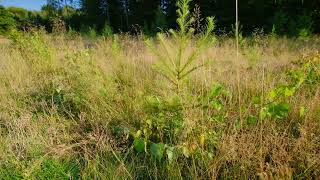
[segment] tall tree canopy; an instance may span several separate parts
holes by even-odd
[[[167,27],[174,27],[175,25],[176,14],[175,9],[176,0],[80,0],[78,3],[86,15],[87,19],[90,24],[94,24],[99,27],[106,23],[110,24],[114,29],[126,31],[131,30],[132,26],[137,24],[141,27],[153,28],[152,31],[157,25],[157,19],[164,18]],[[256,28],[263,28],[270,31],[275,25],[275,28],[279,28],[279,32],[282,32],[283,25],[288,26],[309,26],[307,21],[313,20],[312,26],[313,30],[319,31],[319,23],[318,23],[320,15],[320,0],[241,0],[239,5],[240,19],[244,31],[251,31]],[[234,10],[235,4],[233,0],[193,0],[193,6],[198,5],[201,11],[202,17],[211,16],[215,16],[218,21],[218,25],[220,29],[226,28],[230,30],[231,26],[234,22],[235,14]],[[69,0],[55,0],[61,2]],[[74,0],[69,3],[76,3],[76,1]],[[162,13],[163,17],[159,17]],[[308,15],[311,19],[307,19]],[[160,9],[161,13],[158,12]]]
[[[80,30],[84,27],[90,27],[100,31],[107,26],[111,27],[115,32],[124,31],[134,31],[138,28],[145,31],[152,32],[158,31],[159,29],[172,28],[176,26],[176,0],[47,0],[47,5],[42,8],[41,17],[45,15],[50,17],[55,16],[62,17],[68,26],[76,30]],[[241,0],[239,3],[240,22],[243,33],[252,32],[255,28],[263,29],[268,32],[274,31],[279,34],[289,34],[320,33],[320,0]],[[215,16],[217,21],[217,29],[224,31],[231,31],[234,23],[235,15],[235,0],[192,0],[192,8],[200,6],[201,18],[209,16]],[[14,8],[9,16],[16,14],[16,20],[24,16],[22,11]],[[40,18],[40,22],[45,20]]]

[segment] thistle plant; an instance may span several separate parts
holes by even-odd
[[[177,17],[178,30],[170,29],[167,34],[159,33],[157,35],[157,39],[159,43],[158,47],[152,44],[150,40],[147,40],[147,45],[158,58],[158,61],[155,65],[156,70],[172,84],[177,92],[181,92],[181,85],[184,79],[190,75],[193,72],[208,63],[210,61],[205,61],[201,63],[196,62],[201,54],[209,47],[209,45],[215,42],[215,38],[212,34],[215,26],[215,22],[213,17],[207,17],[206,20],[207,22],[205,30],[202,33],[195,35],[195,29],[191,27],[194,23],[195,19],[191,14],[189,10],[189,3],[193,0],[179,0],[177,3],[178,11],[177,9],[178,19]],[[164,52],[159,52],[158,48],[164,49]]]

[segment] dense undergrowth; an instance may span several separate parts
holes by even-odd
[[[317,37],[308,40],[277,38],[259,35],[241,40],[239,60],[236,59],[236,51],[233,41],[227,38],[214,37],[211,33],[214,27],[214,18],[208,18],[208,25],[204,34],[193,36],[192,22],[186,4],[181,3],[180,8],[179,31],[170,31],[171,35],[159,34],[157,39],[144,41],[142,37],[118,36],[89,40],[76,36],[71,37],[63,34],[49,35],[40,30],[27,33],[12,33],[10,43],[0,43],[0,137],[0,179],[216,179],[315,179],[320,177],[320,55],[319,51],[320,41]]]

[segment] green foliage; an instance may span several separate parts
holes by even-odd
[[[119,41],[119,36],[116,34],[115,33],[112,37],[112,45],[111,49],[112,47],[112,53],[115,55],[113,56],[119,55],[119,54],[121,51],[122,47]]]
[[[289,34],[292,36],[296,36],[302,38],[306,38],[311,36],[313,32],[314,21],[311,14],[308,14],[305,12],[302,14],[295,15],[291,18],[289,14],[287,12],[280,10],[275,13],[272,21],[273,25],[271,34],[276,34],[280,35]]]
[[[16,27],[16,22],[14,18],[14,15],[9,11],[6,9],[2,7],[0,7],[0,34],[6,34],[12,30]]]
[[[215,42],[215,38],[212,34],[214,27],[214,18],[210,17],[207,18],[207,28],[203,33],[199,35],[199,39],[195,40],[191,38],[195,30],[191,26],[195,19],[190,15],[189,6],[190,0],[180,0],[177,4],[178,8],[177,12],[178,16],[177,21],[179,28],[176,32],[174,29],[169,30],[172,39],[167,38],[164,34],[160,33],[157,34],[157,39],[160,44],[160,48],[162,48],[164,52],[159,52],[158,48],[154,46],[150,40],[146,41],[147,45],[158,58],[158,62],[155,66],[158,72],[174,85],[177,93],[181,90],[181,82],[185,79],[194,71],[205,65],[209,61],[205,59],[204,63],[200,64],[196,62],[198,59],[200,54],[210,45]],[[192,43],[196,43],[195,48],[189,49],[188,48]]]
[[[301,84],[304,83],[308,85],[314,85],[319,84],[320,80],[320,57],[319,53],[315,53],[302,58],[303,59],[295,64],[299,67],[293,69],[288,72],[288,76],[292,79],[291,80],[297,84]]]
[[[50,61],[51,57],[50,51],[49,47],[46,47],[45,36],[46,32],[42,29],[43,30],[35,30],[28,34],[25,34],[18,31],[12,31],[10,35],[11,40],[14,42],[15,46],[22,50],[22,55],[29,60],[33,62],[39,62],[39,60],[41,60],[45,59],[46,61]]]
[[[181,132],[183,127],[183,115],[182,106],[179,98],[175,96],[170,99],[166,100],[160,99],[159,97],[149,96],[146,99],[146,110],[149,115],[144,125],[143,134],[146,138],[151,140],[155,142],[164,142],[170,144],[176,143],[177,138]]]
[[[29,17],[29,14],[27,10],[22,8],[14,7],[10,7],[6,9],[8,10],[8,11],[13,14],[15,19],[21,23],[23,21],[27,21]]]
[[[150,148],[152,156],[156,158],[157,160],[161,160],[163,156],[164,152],[165,146],[163,143],[159,143],[157,144],[153,143]]]
[[[144,140],[138,137],[135,138],[133,143],[134,143],[135,150],[139,153],[141,153],[145,151],[146,143]]]
[[[137,151],[142,152],[142,143],[147,143],[147,150],[155,159],[160,160],[165,156],[167,161],[171,164],[175,159],[184,157],[187,158],[197,153],[194,147],[189,147],[185,143],[185,139],[181,137],[185,126],[185,116],[186,106],[191,107],[198,107],[208,109],[208,107],[220,113],[216,114],[223,116],[223,106],[222,102],[219,98],[228,93],[221,84],[215,84],[208,92],[208,94],[201,98],[196,102],[190,102],[185,99],[182,92],[186,87],[184,83],[191,73],[209,62],[207,59],[203,62],[199,62],[199,58],[207,48],[215,42],[215,37],[212,33],[214,29],[214,18],[208,16],[206,28],[202,33],[195,35],[195,31],[192,27],[194,20],[189,11],[189,6],[190,0],[180,0],[177,4],[178,8],[177,12],[178,16],[177,21],[179,28],[178,30],[169,29],[170,37],[160,33],[157,34],[157,39],[159,43],[159,47],[155,46],[149,39],[146,42],[151,51],[157,56],[158,60],[155,65],[155,70],[168,80],[173,87],[174,94],[168,97],[152,96],[146,96],[145,105],[147,116],[145,123],[139,131],[144,140],[136,139],[134,145]],[[206,137],[211,137],[197,132],[199,135],[199,143],[204,146]],[[211,138],[207,141],[211,143],[217,143],[209,141],[215,138]],[[192,48],[190,48],[192,44],[196,45]],[[199,153],[203,155],[206,153]]]
[[[236,31],[236,25],[232,24],[231,26],[232,30],[232,36],[233,34],[236,38],[236,35],[238,34],[239,47],[240,45],[240,47],[244,47],[244,46],[246,42],[246,40],[243,34],[243,30],[241,29],[243,29],[243,25],[239,22],[238,33],[237,33]]]
[[[202,96],[199,97],[199,103],[203,109],[203,110],[208,111],[209,115],[209,120],[214,122],[223,123],[224,123],[225,119],[227,115],[225,111],[225,106],[224,101],[232,97],[230,92],[222,85],[218,83],[213,83],[207,93]]]
[[[37,178],[35,179],[44,179],[42,180],[49,179],[64,179],[66,180],[71,178],[75,179],[79,179],[80,171],[79,166],[77,163],[70,161],[63,161],[55,159],[48,158],[43,161],[38,169],[34,172],[33,171],[32,176]]]
[[[318,53],[304,57],[301,62],[295,63],[299,66],[290,70],[287,74],[290,81],[286,84],[279,85],[268,93],[267,99],[263,99],[263,102],[260,102],[261,98],[254,98],[252,102],[258,106],[262,103],[264,103],[260,110],[260,115],[259,116],[262,120],[267,118],[274,119],[282,119],[286,118],[291,110],[291,105],[289,102],[289,98],[295,95],[299,89],[303,86],[313,86],[318,84],[320,79],[320,57]],[[301,106],[299,111],[301,118],[305,113],[305,108]],[[250,116],[248,119],[249,123],[254,122],[254,116]]]
[[[75,179],[79,179],[80,177],[80,169],[79,164],[74,161],[65,160],[61,160],[49,157],[42,159],[41,160],[40,164],[35,163],[32,167],[26,167],[25,170],[23,166],[16,166],[17,164],[12,162],[1,166],[0,171],[0,179],[8,180],[11,179],[64,179],[68,179],[72,178]]]
[[[48,5],[44,5],[41,9],[41,14],[45,17],[50,17],[48,18],[55,17],[57,16],[57,12],[54,6],[53,6],[49,4]]]
[[[299,115],[300,117],[304,117],[306,113],[306,111],[307,111],[305,107],[301,106],[299,110]]]
[[[296,26],[297,32],[298,37],[305,38],[307,38],[311,36],[313,32],[313,28],[314,24],[312,17],[310,14],[305,13],[297,17],[297,22]]]
[[[261,119],[265,119],[267,117],[274,119],[282,119],[288,116],[289,110],[290,112],[290,108],[289,104],[285,103],[272,103],[261,109],[260,113],[260,117]]]
[[[19,167],[15,167],[15,165],[11,162],[7,162],[7,163],[0,165],[0,179],[7,180],[18,180],[23,179],[23,173],[17,168]]]
[[[273,23],[272,29],[270,35],[271,38],[274,39],[277,37],[276,27]]]
[[[82,35],[89,38],[95,38],[97,37],[97,33],[95,27],[85,26],[87,25],[82,25],[80,29],[80,31],[81,35]]]
[[[24,9],[15,7],[6,8],[12,14],[15,22],[15,27],[21,30],[25,30],[29,27],[38,26],[44,26],[50,33],[52,28],[52,19],[59,18],[63,20],[66,26],[81,32],[81,26],[95,27],[95,30],[100,33],[104,31],[106,23],[108,24],[114,32],[130,32],[142,29],[147,35],[155,35],[156,32],[161,32],[169,28],[177,27],[175,11],[175,4],[177,1],[172,0],[156,1],[116,0],[109,2],[105,0],[50,0],[43,6],[40,11],[28,11]],[[241,19],[244,27],[242,36],[252,33],[257,28],[263,28],[274,34],[295,36],[303,38],[307,38],[313,33],[319,33],[319,1],[303,1],[299,0],[262,2],[261,0],[239,1],[239,10]],[[233,31],[229,24],[234,24],[234,12],[231,10],[234,5],[234,1],[215,0],[217,1],[203,0],[197,2],[197,7],[201,7],[201,14],[213,16],[221,18],[218,24],[218,29],[224,29],[228,32]],[[202,22],[197,23],[197,30],[201,31]],[[192,9],[195,4],[191,3]],[[6,17],[6,22],[10,23]],[[241,13],[243,12],[251,12],[249,13]]]
[[[107,37],[113,35],[113,31],[110,25],[106,24],[105,25],[102,31],[101,35]]]
[[[259,116],[261,120],[263,120],[267,118],[274,119],[283,119],[287,117],[290,111],[290,104],[287,103],[289,97],[293,96],[296,92],[298,89],[300,85],[298,84],[292,84],[290,85],[281,85],[274,89],[269,92],[268,96],[268,100],[264,100],[265,104],[263,104],[263,107],[261,107]],[[257,105],[262,102],[259,101],[255,102]]]
[[[69,35],[71,37],[77,37],[75,36],[79,35],[79,33],[71,27],[69,26],[67,33],[67,35]]]

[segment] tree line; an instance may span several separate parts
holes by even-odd
[[[13,28],[23,29],[30,25],[43,26],[49,31],[52,31],[52,24],[54,20],[59,19],[63,21],[67,28],[80,32],[94,31],[99,33],[122,32],[129,32],[134,33],[142,31],[146,34],[150,34],[170,28],[176,28],[176,0],[47,0],[47,5],[43,6],[40,11],[28,11],[24,9],[15,7],[4,8],[0,6],[0,33],[6,32],[8,29]],[[266,32],[275,33],[281,35],[292,35],[307,36],[313,33],[320,33],[320,0],[239,0],[239,6],[240,26],[242,33],[250,33],[258,29],[262,29]],[[209,16],[214,16],[217,24],[217,33],[225,33],[232,32],[234,26],[235,12],[235,0],[192,0],[192,14],[196,17],[195,26],[200,30],[204,22],[203,18]]]

